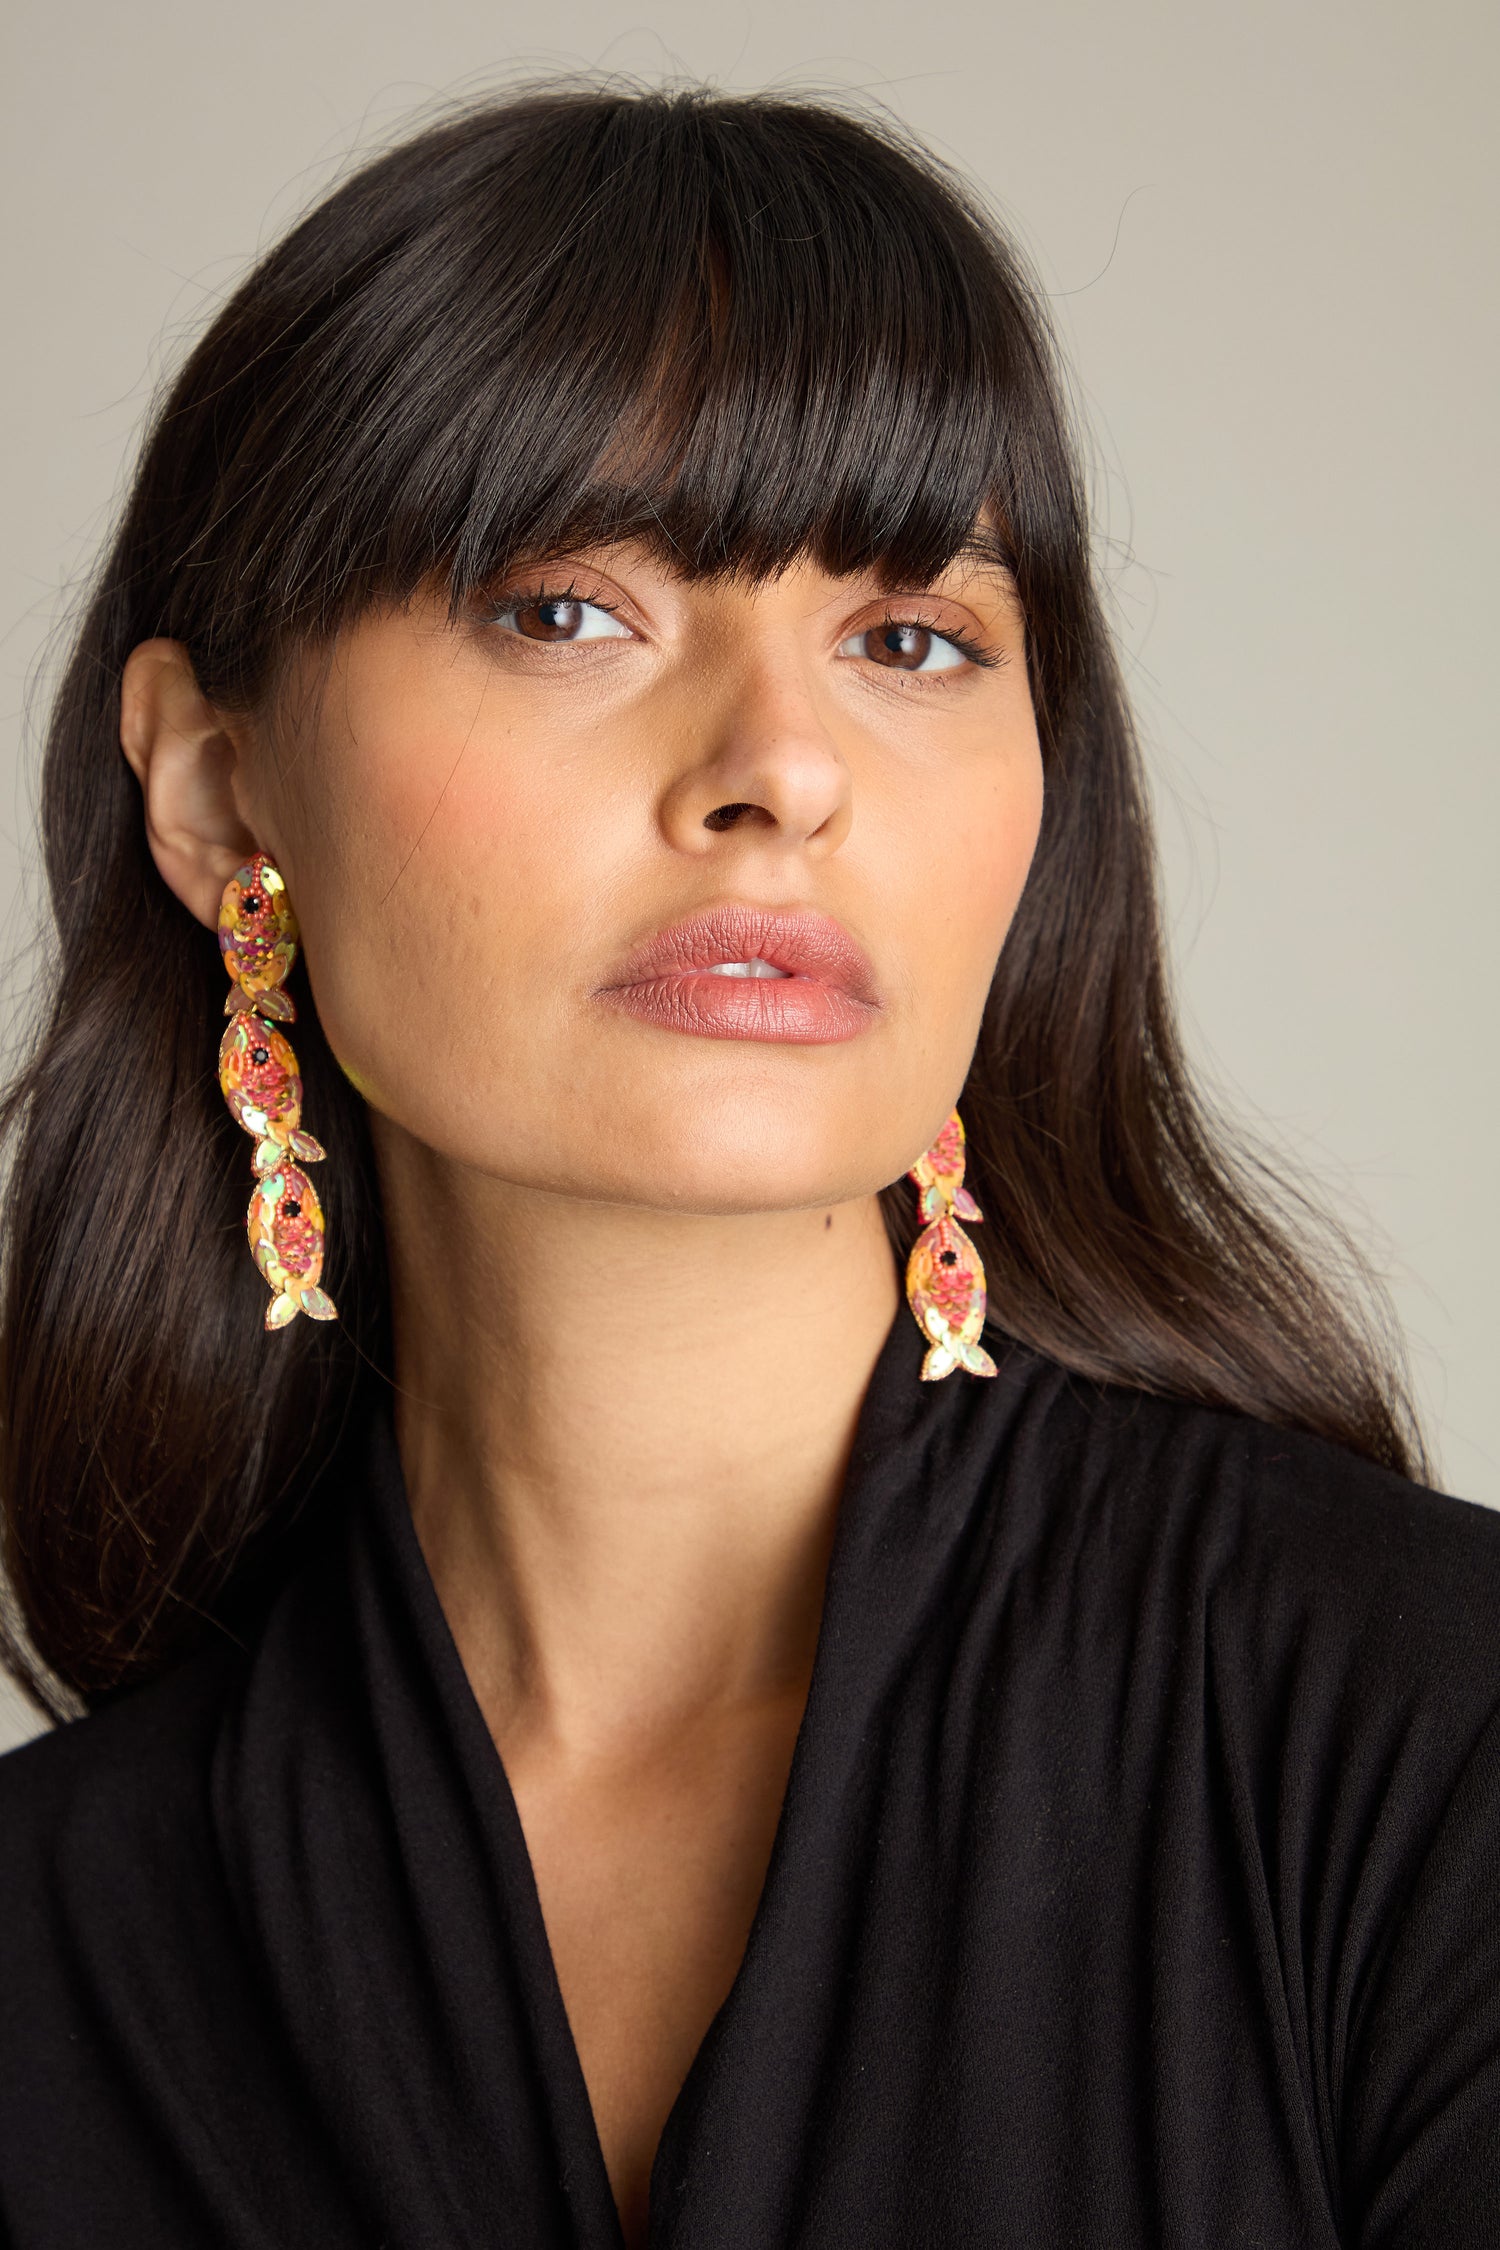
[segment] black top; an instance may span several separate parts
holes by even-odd
[[[1205,2250],[1205,2246],[1495,2250],[1500,2232],[1500,1515],[1401,1482],[1329,1446],[1230,1415],[1094,1387],[1015,1347],[993,1381],[918,1382],[922,1343],[903,1309],[877,1364],[841,1506],[815,1668],[774,1850],[742,1967],[671,2112],[653,2171],[651,2243],[660,2250]],[[619,2228],[511,1794],[445,1625],[411,1525],[389,1426],[377,1416],[323,1508],[325,1525],[244,1652],[220,1646],[161,1682],[0,1762],[0,2233],[20,2250],[616,2250]]]

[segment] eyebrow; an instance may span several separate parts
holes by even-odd
[[[951,560],[972,559],[999,570],[1014,581],[1016,576],[1016,560],[1013,547],[1000,530],[976,526],[955,551]]]
[[[1001,530],[976,525],[926,579],[899,575],[883,581],[884,592],[914,595],[932,591],[941,576],[963,562],[972,563],[997,576],[1018,606],[1022,604],[1013,551]],[[591,552],[639,544],[651,552],[670,575],[680,575],[688,582],[713,572],[674,572],[667,556],[661,554],[655,541],[635,533],[620,538],[582,539],[575,547],[510,556],[499,568],[483,573],[473,591],[489,592],[520,572],[554,568],[565,570],[584,561]],[[875,577],[882,580],[879,563],[875,564]]]
[[[891,592],[902,591],[914,594],[933,590],[937,582],[945,573],[966,562],[976,565],[1003,581],[1005,590],[1018,606],[1023,606],[1014,558],[1002,536],[994,531],[975,529],[951,554],[926,581],[892,581],[887,590]]]

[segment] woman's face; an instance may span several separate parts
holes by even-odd
[[[932,586],[896,593],[801,562],[771,581],[683,582],[638,548],[608,547],[524,570],[455,627],[438,597],[365,617],[319,664],[305,727],[280,748],[252,742],[238,791],[250,828],[287,877],[320,1017],[339,1062],[388,1124],[480,1174],[576,1196],[712,1213],[806,1206],[864,1196],[896,1178],[933,1139],[964,1080],[994,965],[1028,872],[1042,808],[1041,769],[1020,612],[1008,577],[993,565],[960,560]]]

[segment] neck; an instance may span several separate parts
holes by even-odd
[[[497,1739],[539,1731],[581,1751],[664,1734],[689,1720],[806,1690],[836,1514],[860,1403],[899,1302],[896,1274],[877,1199],[800,1212],[708,1217],[584,1202],[477,1177],[376,1121],[391,1262],[397,1437],[418,1536],[475,1693]]]

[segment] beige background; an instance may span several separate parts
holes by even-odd
[[[151,389],[254,254],[352,157],[432,100],[547,65],[867,91],[983,181],[1029,249],[1050,293],[1095,442],[1101,538],[1157,789],[1178,969],[1192,1040],[1223,1092],[1322,1181],[1391,1275],[1450,1489],[1500,1504],[1496,994],[1500,828],[1494,681],[1497,315],[1494,141],[1500,16],[1488,0],[1254,1],[962,0],[943,8],[886,0],[583,0],[551,13],[507,0],[10,0],[4,114],[5,504],[0,543],[0,900],[8,951],[25,940],[36,899],[30,840],[34,737],[58,619],[102,532]],[[0,1703],[0,1733],[28,1724]]]

